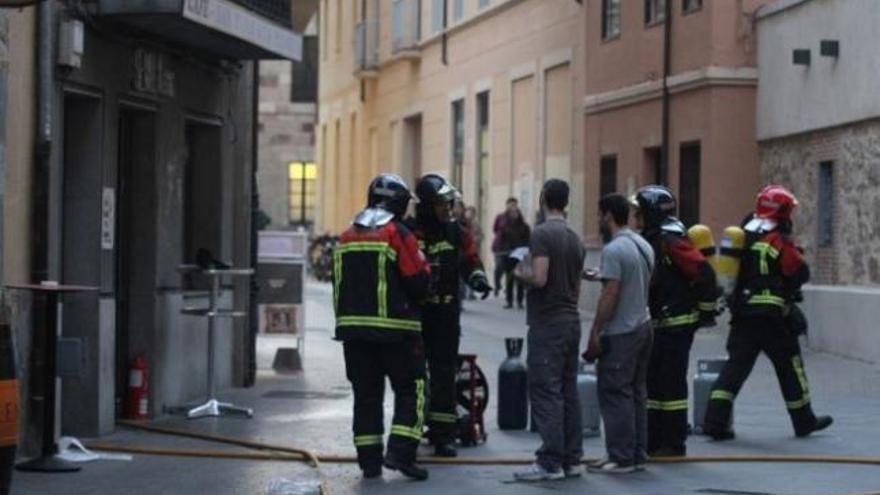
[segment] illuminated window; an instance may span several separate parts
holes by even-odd
[[[314,222],[315,214],[317,168],[314,163],[291,162],[288,166],[289,172],[289,222],[294,225],[310,225]]]

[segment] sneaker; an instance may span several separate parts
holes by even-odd
[[[635,471],[640,472],[644,472],[647,468],[647,461],[645,460],[639,460],[634,463],[634,467]]]
[[[562,469],[550,470],[536,463],[526,470],[514,474],[515,481],[528,482],[551,481],[565,480],[566,476]]]
[[[579,468],[580,464],[576,465],[563,465],[562,470],[565,478],[567,479],[578,478],[582,476],[581,471]]]
[[[602,459],[602,460],[589,464],[586,470],[591,473],[602,474],[628,474],[636,471],[636,466],[632,463],[625,463],[609,460],[611,459]]]
[[[823,430],[830,426],[833,422],[833,418],[830,416],[820,416],[816,418],[816,421],[812,428],[805,430],[796,432],[796,436],[800,438],[806,437],[815,432]]]
[[[405,462],[399,461],[391,457],[386,457],[384,464],[385,467],[392,470],[398,471],[405,476],[417,481],[422,481],[427,480],[429,475],[427,470],[419,466],[413,462]]]

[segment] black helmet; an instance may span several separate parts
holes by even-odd
[[[450,202],[456,199],[457,190],[441,176],[436,174],[427,174],[418,181],[416,188],[416,195],[419,199],[420,205],[430,206],[439,201]]]
[[[641,188],[635,193],[634,204],[640,212],[646,229],[648,229],[661,226],[665,220],[676,216],[677,204],[674,194],[666,187],[658,185],[649,185]]]
[[[403,179],[394,174],[380,174],[371,181],[368,191],[368,207],[375,208],[380,208],[390,212],[397,216],[402,216],[406,213],[407,207],[412,195]]]

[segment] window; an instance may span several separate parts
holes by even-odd
[[[342,43],[342,36],[343,14],[343,0],[337,0],[335,7],[335,51],[337,56],[341,53]]]
[[[680,176],[679,180],[680,202],[680,219],[688,228],[700,222],[700,194],[701,172],[701,146],[699,142],[683,143],[680,148]]]
[[[617,155],[606,155],[601,158],[600,167],[600,198],[617,191]]]
[[[645,0],[645,24],[649,25],[663,22],[665,19],[666,4],[667,0]]]
[[[431,23],[433,33],[438,33],[443,30],[445,22],[444,16],[445,16],[444,8],[445,0],[432,0]]]
[[[682,0],[682,10],[686,13],[695,11],[701,9],[703,5],[703,0]]]
[[[454,0],[453,11],[453,17],[456,22],[460,21],[464,15],[464,0]]]
[[[313,163],[292,162],[288,166],[289,188],[289,222],[293,225],[311,225],[315,219],[315,207],[317,172],[317,166]]]
[[[621,4],[620,0],[602,0],[602,35],[603,39],[610,39],[619,36],[621,31]]]
[[[489,141],[490,129],[490,95],[489,91],[485,91],[478,94],[476,98],[477,110],[477,174],[477,204],[478,218],[483,219],[486,207],[485,202],[489,186],[488,186],[490,151]]]
[[[462,176],[464,157],[465,129],[464,124],[464,99],[455,100],[451,105],[451,122],[452,146],[451,150],[452,154],[452,184],[461,191],[463,178]]]
[[[302,60],[292,62],[291,91],[291,102],[317,102],[318,70],[318,39],[314,36],[303,36]]]
[[[644,185],[651,184],[659,184],[660,182],[662,159],[662,148],[660,147],[645,148],[643,175],[641,179]]]
[[[327,61],[327,54],[329,51],[329,0],[323,0],[320,14],[322,26],[319,35],[322,40],[321,53],[322,51],[322,59]]]
[[[833,162],[829,161],[824,161],[819,164],[818,186],[818,202],[817,213],[818,235],[817,243],[819,247],[832,247],[834,239],[834,189]]]

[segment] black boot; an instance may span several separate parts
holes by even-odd
[[[439,443],[435,445],[435,450],[434,454],[438,457],[451,458],[457,457],[457,451],[456,446],[452,443]]]
[[[704,434],[711,437],[714,441],[722,441],[733,440],[735,437],[735,433],[733,429],[729,427],[721,427],[707,423],[703,427]]]
[[[404,462],[397,460],[391,456],[387,456],[384,463],[386,468],[400,472],[407,477],[417,481],[422,481],[427,480],[429,475],[427,470],[417,465],[414,461]]]
[[[381,465],[377,466],[373,466],[366,468],[362,469],[364,479],[374,479],[382,476],[382,466]]]
[[[800,438],[806,437],[815,432],[823,430],[830,426],[833,422],[833,417],[825,415],[827,416],[818,416],[814,424],[809,428],[801,430],[796,430],[796,436]]]

